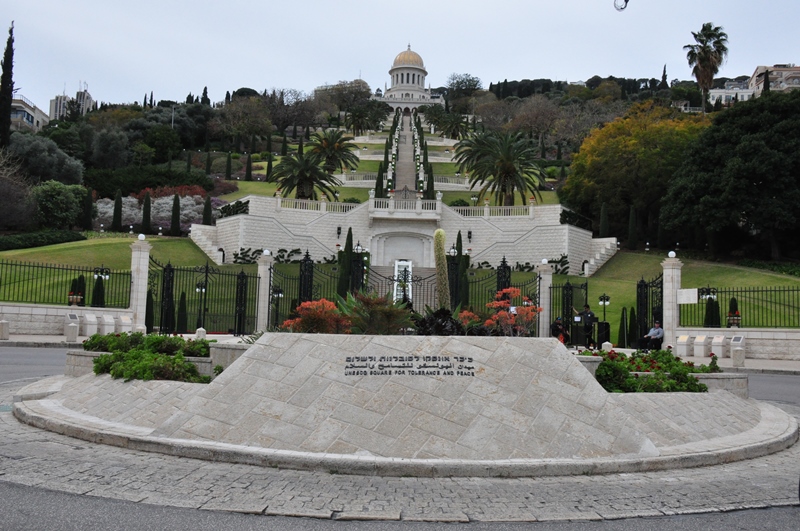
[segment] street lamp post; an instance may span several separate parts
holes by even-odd
[[[196,326],[197,329],[204,327],[205,309],[205,304],[207,285],[207,279],[205,280],[201,280],[196,283],[196,291],[199,295],[199,299],[198,314]]]
[[[606,322],[606,308],[610,303],[610,298],[607,294],[603,293],[599,298],[599,304],[604,307],[603,308],[603,322]]]

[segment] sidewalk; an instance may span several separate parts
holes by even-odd
[[[58,336],[42,335],[30,335],[10,334],[9,340],[0,340],[0,348],[5,347],[57,348],[66,349],[78,349],[82,350],[82,344],[89,338],[86,336],[78,336],[77,342],[71,343],[66,342],[66,337],[62,335]],[[228,334],[207,334],[206,339],[210,341],[215,341],[219,343],[239,343],[243,336],[236,336]],[[195,334],[180,334],[186,339],[195,339]]]

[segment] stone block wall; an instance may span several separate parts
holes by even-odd
[[[9,334],[32,335],[64,335],[67,314],[74,314],[78,316],[80,328],[79,334],[83,335],[83,322],[82,315],[87,314],[93,314],[97,316],[108,315],[113,316],[119,328],[119,318],[124,315],[133,320],[133,311],[129,309],[101,308],[70,306],[39,305],[2,302],[0,306],[0,320],[5,320],[9,322]]]
[[[744,336],[744,343],[745,357],[753,359],[767,359],[800,361],[800,351],[796,347],[800,342],[800,329],[779,329],[717,328],[713,329],[697,328],[678,328],[676,335],[670,342],[665,341],[665,344],[677,345],[677,336],[688,335],[692,338],[702,335],[708,336],[723,335],[729,340],[734,336]]]

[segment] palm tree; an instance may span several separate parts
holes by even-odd
[[[321,191],[329,201],[333,197],[334,188],[339,182],[320,167],[321,159],[317,154],[305,154],[301,152],[297,152],[282,158],[275,167],[268,181],[277,183],[285,198],[295,190],[295,199],[311,199],[316,200],[318,197],[317,190]]]
[[[706,22],[699,32],[691,32],[697,44],[690,44],[683,47],[687,52],[687,60],[700,87],[703,95],[702,104],[704,113],[709,90],[712,86],[714,77],[718,72],[720,67],[728,53],[727,42],[727,35],[720,26],[714,26],[711,22]]]
[[[453,139],[457,139],[467,134],[469,127],[469,125],[464,116],[458,113],[446,113],[443,117],[439,124],[442,136],[446,136]]]
[[[358,106],[351,109],[347,114],[345,120],[345,126],[350,129],[352,129],[354,135],[357,136],[361,134],[369,128],[369,110],[364,106]]]
[[[358,167],[359,160],[358,156],[354,153],[358,148],[357,144],[352,143],[353,138],[349,136],[344,136],[344,131],[333,129],[328,129],[324,131],[315,133],[311,137],[311,141],[307,144],[306,152],[320,157],[323,161],[323,169],[329,174],[333,174],[335,170],[345,167],[348,169],[354,169]]]
[[[468,173],[471,186],[481,185],[479,196],[481,200],[488,191],[495,195],[497,204],[501,203],[505,206],[513,206],[515,193],[519,193],[524,205],[527,200],[527,193],[540,198],[538,187],[545,182],[545,173],[537,164],[537,149],[522,133],[489,132],[474,133],[456,145],[455,159],[459,166],[459,171]]]

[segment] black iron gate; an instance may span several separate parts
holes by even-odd
[[[239,273],[224,271],[209,265],[190,267],[175,267],[169,263],[165,265],[150,257],[148,281],[148,291],[153,301],[152,327],[154,331],[165,334],[194,332],[198,328],[204,328],[211,333],[249,334],[255,331],[256,326],[259,277],[241,270]]]
[[[271,271],[272,283],[269,290],[270,323],[267,328],[276,329],[287,319],[291,318],[298,306],[304,302],[323,299],[336,302],[338,275],[332,272],[325,271],[315,264],[307,251],[300,263],[299,274],[295,276],[285,273],[273,265]]]
[[[638,329],[635,337],[641,338],[649,331],[655,321],[662,322],[663,316],[663,273],[657,277],[648,281],[643,278],[637,282],[637,299],[636,310],[637,314],[636,325]]]
[[[383,276],[370,268],[367,283],[367,291],[372,294],[383,296],[387,294],[395,300],[401,300],[407,303],[407,307],[419,313],[424,313],[426,306],[436,309],[438,306],[435,274],[425,277],[420,277],[409,273],[408,269],[403,269],[398,276]]]

